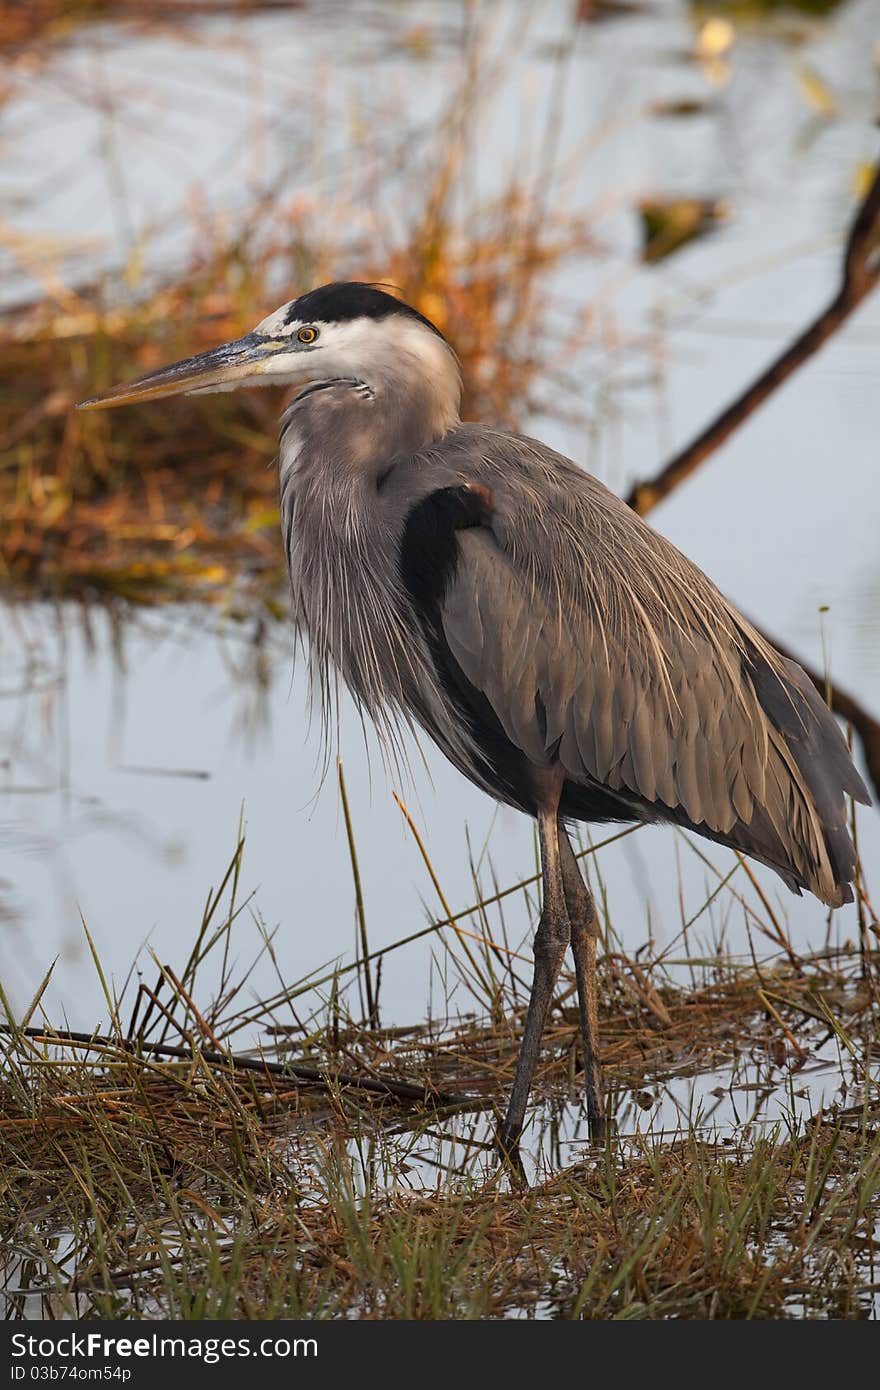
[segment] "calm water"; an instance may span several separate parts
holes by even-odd
[[[855,0],[800,46],[767,28],[741,37],[727,73],[710,78],[686,56],[694,34],[683,4],[657,4],[650,15],[582,30],[563,64],[558,54],[569,33],[569,4],[494,4],[488,17],[487,55],[509,55],[479,114],[468,188],[487,195],[518,169],[534,177],[556,96],[560,123],[554,205],[592,214],[601,254],[567,269],[550,286],[549,314],[600,303],[602,333],[570,370],[590,425],[565,425],[549,411],[531,427],[618,488],[647,473],[721,406],[831,295],[858,167],[877,153],[879,19],[873,0]],[[354,906],[348,851],[333,776],[323,787],[289,635],[279,628],[257,659],[250,633],[198,612],[145,614],[115,634],[103,616],[37,606],[0,609],[0,924],[4,983],[16,1005],[26,1005],[55,955],[60,957],[45,1008],[54,1019],[87,1028],[106,1014],[80,922],[81,912],[118,987],[143,942],[177,963],[191,944],[209,886],[224,874],[243,806],[248,835],[243,884],[262,923],[277,930],[278,963],[289,981],[354,948]],[[326,210],[329,236],[341,241],[337,207],[411,136],[414,165],[461,72],[461,10],[456,4],[344,5],[200,27],[198,44],[107,28],[84,37],[40,72],[10,70],[11,96],[2,113],[2,193],[14,228],[90,245],[61,265],[64,275],[124,259],[141,229],[154,229],[146,259],[182,254],[190,234],[173,215],[195,188],[207,208],[244,207],[257,188],[284,174],[293,193]],[[821,606],[834,676],[880,711],[880,392],[880,299],[876,300],[652,520],[770,633],[822,665]],[[369,739],[348,709],[340,730],[373,947],[420,927],[440,905]],[[506,883],[533,871],[532,825],[488,802],[427,748],[403,794],[424,833],[446,897],[456,910],[474,901],[467,845]],[[629,947],[671,940],[680,927],[679,865],[686,913],[695,912],[714,878],[672,831],[649,830],[603,852],[600,863],[615,927]],[[732,218],[720,232],[652,269],[637,267],[635,201],[653,191],[726,197]],[[443,998],[424,944],[388,957],[381,992],[388,1017],[412,1019]],[[824,938],[825,911],[760,874],[800,944]],[[653,100],[697,96],[710,101],[708,113],[685,121],[647,119]],[[819,119],[803,93],[803,70],[819,72],[840,106],[835,120]],[[736,947],[744,945],[741,912],[721,898],[710,923]],[[869,876],[880,850],[877,814],[864,811],[860,827]],[[7,253],[2,290],[8,299],[29,290],[25,274]],[[246,961],[259,934],[245,913],[235,943]],[[508,920],[514,935],[528,932],[528,913],[515,905]],[[403,206],[405,181],[388,174],[392,205]],[[274,972],[258,968],[254,992],[274,988]],[[843,911],[834,930],[845,939],[855,919]],[[722,874],[733,862],[723,850],[710,851]],[[708,914],[693,929],[709,936]]]

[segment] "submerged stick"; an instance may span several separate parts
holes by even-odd
[[[139,1052],[154,1057],[193,1061],[197,1058],[210,1065],[230,1067],[234,1070],[266,1073],[270,1075],[319,1085],[329,1089],[340,1086],[417,1101],[433,1101],[444,1105],[461,1103],[464,1097],[436,1090],[428,1084],[421,1086],[388,1078],[363,1077],[343,1072],[331,1072],[301,1064],[271,1061],[212,1050],[196,1049],[176,1045],[143,1041],[136,1047],[126,1041],[74,1030],[30,1027],[17,1029],[9,1025],[0,1025],[0,1033],[54,1045],[66,1043],[98,1051],[112,1049],[130,1058],[137,1058]]]

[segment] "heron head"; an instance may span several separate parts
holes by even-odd
[[[175,395],[226,391],[245,386],[280,385],[351,378],[373,384],[374,379],[417,371],[428,379],[440,373],[454,379],[455,409],[458,401],[457,366],[453,352],[437,328],[422,314],[374,285],[357,282],[333,282],[282,305],[243,337],[170,365],[80,403],[80,409],[99,409]]]

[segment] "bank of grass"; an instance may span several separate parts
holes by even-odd
[[[463,415],[513,427],[544,406],[577,345],[589,331],[590,314],[557,313],[544,292],[548,271],[592,252],[587,220],[545,213],[524,185],[512,184],[491,202],[454,216],[450,202],[466,142],[451,128],[427,164],[398,194],[406,222],[402,233],[377,213],[365,237],[332,246],[313,217],[280,190],[256,203],[233,231],[218,225],[193,227],[190,257],[149,279],[134,270],[73,289],[50,279],[45,296],[0,314],[0,588],[25,595],[119,598],[140,603],[201,600],[274,613],[287,592],[277,506],[276,452],[279,415],[289,394],[275,388],[193,397],[100,413],[77,413],[75,402],[161,365],[242,335],[278,304],[332,278],[379,281],[428,315],[446,334],[463,363]],[[27,246],[17,250],[27,270]]]
[[[449,991],[442,1016],[405,1028],[362,1022],[363,965],[332,968],[254,1005],[247,1001],[246,972],[231,972],[230,934],[247,906],[235,902],[241,846],[221,892],[213,895],[188,957],[117,1000],[108,985],[106,1033],[62,1037],[41,1014],[41,999],[5,1025],[0,1076],[0,1283],[7,1316],[98,1317],[864,1317],[877,1305],[877,1221],[880,1214],[880,1103],[875,1078],[877,954],[849,942],[802,958],[786,943],[764,962],[712,952],[663,960],[646,949],[636,961],[622,954],[609,931],[600,975],[603,1055],[619,1133],[602,1149],[589,1148],[580,1110],[577,1023],[571,980],[561,986],[547,1033],[524,1148],[526,1182],[499,1164],[492,1145],[495,1111],[510,1084],[525,1009],[519,946],[489,927],[490,898],[437,932],[437,958]],[[758,902],[743,909],[754,926],[765,911]]]
[[[470,175],[480,107],[491,99],[503,64],[487,58],[482,31],[471,36],[460,82],[426,129],[415,128],[411,113],[351,139],[345,167],[328,170],[320,130],[289,175],[251,195],[251,203],[234,214],[205,216],[195,193],[188,213],[152,230],[176,248],[170,257],[147,240],[133,243],[128,263],[96,276],[52,258],[42,240],[8,231],[3,242],[11,267],[40,289],[36,298],[0,311],[0,591],[28,596],[120,599],[131,602],[207,601],[263,615],[286,610],[286,576],[278,523],[275,455],[284,391],[273,389],[163,401],[159,407],[79,415],[75,402],[171,361],[242,335],[282,302],[333,278],[381,281],[425,313],[445,332],[463,362],[463,415],[515,426],[544,405],[593,317],[554,303],[546,291],[549,272],[595,251],[589,218],[563,209],[552,176],[558,134],[555,103],[549,105],[540,176],[524,162],[490,199],[473,192]],[[55,60],[54,40],[76,34],[92,21],[158,24],[166,37],[192,43],[191,22],[215,11],[231,17],[286,7],[282,0],[234,0],[232,5],[43,0],[32,6],[0,4],[0,48],[19,48],[27,72]],[[328,206],[315,207],[310,190],[330,180],[337,190]],[[382,170],[381,197],[374,185],[374,169]]]

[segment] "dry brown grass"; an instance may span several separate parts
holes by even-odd
[[[794,961],[745,965],[724,957],[691,963],[691,985],[616,954],[603,962],[602,1051],[622,1133],[602,1151],[591,1150],[579,1128],[577,1027],[569,991],[563,991],[547,1033],[528,1142],[534,1182],[526,1191],[498,1164],[492,1147],[493,1109],[511,1081],[523,1015],[504,988],[486,1012],[446,1023],[376,1030],[352,1021],[335,986],[323,1011],[292,1027],[278,1021],[304,987],[248,1013],[264,1040],[245,1069],[225,1050],[241,1024],[228,987],[229,1020],[219,1005],[196,1007],[194,970],[181,971],[186,987],[165,967],[165,1012],[141,1011],[130,1043],[119,1024],[108,1038],[73,1044],[19,1033],[7,1034],[0,1101],[0,1227],[6,1252],[7,1312],[86,1316],[315,1316],[448,1317],[525,1315],[608,1317],[864,1316],[876,1292],[874,1228],[880,1209],[880,1108],[870,1072],[876,1013],[863,955],[848,948]],[[733,1133],[711,1122],[712,1090],[671,1128],[648,1114],[684,1078],[722,1073],[743,1110]],[[785,1107],[831,1038],[848,1092],[806,1120]],[[445,1104],[417,1102],[361,1089],[356,1078],[448,1094]],[[324,1073],[309,1084],[282,1070],[283,1059]],[[184,1058],[150,1055],[174,1034]],[[776,1122],[762,1104],[775,1096]]]
[[[516,189],[485,211],[478,230],[465,240],[446,214],[450,172],[444,163],[403,245],[361,251],[341,264],[318,250],[295,214],[262,207],[233,240],[201,235],[199,258],[158,286],[108,305],[108,285],[60,293],[6,314],[0,322],[0,579],[18,591],[68,595],[113,594],[140,601],[237,596],[272,607],[282,589],[283,567],[273,463],[283,393],[272,388],[226,397],[172,399],[157,408],[78,415],[75,401],[167,362],[241,335],[280,301],[333,277],[386,281],[439,324],[460,355],[466,389],[464,414],[514,425],[534,404],[531,394],[540,372],[545,383],[565,345],[547,329],[537,296],[541,276],[551,267],[590,248],[584,225],[537,226]]]

